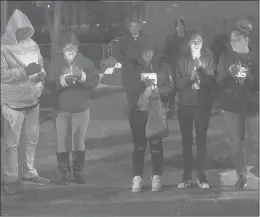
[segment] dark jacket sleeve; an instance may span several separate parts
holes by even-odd
[[[158,76],[158,85],[159,89],[161,87],[166,87],[170,89],[174,86],[173,85],[172,70],[170,68],[168,64],[162,64],[162,69],[163,70],[159,71]]]
[[[45,79],[45,86],[46,88],[51,90],[55,90],[56,88],[57,81],[56,80],[55,73],[57,73],[57,69],[56,68],[54,74],[53,72],[48,74]]]
[[[175,69],[174,76],[174,80],[176,87],[177,90],[182,90],[186,88],[194,82],[190,78],[190,76],[184,76],[182,72],[184,69],[185,71],[184,66],[184,61],[186,60],[180,59],[177,64],[176,71]]]
[[[138,73],[138,72],[133,71],[134,75],[133,73],[132,75],[126,71],[122,71],[122,83],[124,90],[126,93],[127,94],[139,94],[145,90],[146,86],[145,86],[144,82],[141,81],[140,76]]]
[[[245,82],[245,86],[252,91],[259,91],[259,62],[257,57],[253,57],[252,61],[251,72],[248,76]]]
[[[210,57],[205,60],[204,61],[204,67],[201,67],[197,70],[199,75],[200,80],[200,84],[202,85],[206,85],[211,84],[215,81],[216,77],[216,67],[215,62],[213,58]]]
[[[128,63],[129,61],[126,56],[124,52],[124,46],[123,48],[124,38],[122,38],[117,42],[116,42],[112,50],[112,56],[116,58],[116,60],[122,64],[123,65]]]
[[[84,57],[82,58],[84,59],[83,61],[85,62],[84,71],[86,74],[86,81],[84,82],[84,86],[88,89],[94,89],[98,84],[100,80],[99,71],[96,67],[92,61]]]
[[[114,47],[113,48],[112,52],[112,56],[116,58],[116,60],[122,64],[124,66],[129,67],[132,65],[135,67],[140,66],[144,66],[144,62],[141,56],[141,53],[136,54],[138,55],[133,55],[129,57],[130,56],[126,56],[125,51],[126,47],[123,45],[128,44],[128,39],[127,37],[129,36],[125,36],[125,39],[124,37],[116,43]]]
[[[216,81],[218,85],[220,88],[224,88],[229,85],[229,83],[233,80],[235,79],[230,75],[227,73],[224,60],[225,59],[225,55],[223,53],[220,57],[217,67],[217,72]]]

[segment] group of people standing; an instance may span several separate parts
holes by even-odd
[[[252,25],[248,19],[239,20],[229,34],[229,40],[220,56],[216,58],[205,44],[202,32],[195,30],[186,31],[184,19],[180,19],[175,22],[176,35],[167,38],[165,46],[160,50],[156,44],[150,41],[150,36],[142,35],[142,21],[134,17],[127,24],[128,30],[115,46],[113,55],[122,65],[122,82],[129,104],[129,122],[132,133],[134,146],[133,155],[133,175],[132,192],[138,192],[142,191],[144,161],[147,144],[146,130],[149,110],[142,110],[138,103],[141,95],[150,84],[142,80],[140,75],[144,72],[156,72],[158,77],[158,87],[161,97],[168,110],[168,118],[177,113],[182,139],[182,151],[184,167],[183,177],[177,188],[188,188],[193,186],[192,177],[192,162],[193,124],[195,124],[197,150],[197,185],[201,188],[210,188],[206,174],[207,142],[207,132],[209,125],[213,103],[217,99],[224,121],[225,126],[229,136],[234,158],[234,163],[238,177],[235,188],[243,188],[247,185],[246,154],[245,148],[246,144],[246,126],[251,133],[247,141],[253,142],[254,146],[258,145],[258,133],[256,129],[258,124],[259,72],[257,58],[249,48],[249,42],[252,31]],[[163,138],[159,138],[159,142],[149,141],[153,171],[152,178],[152,191],[162,191],[161,177],[163,169]],[[175,103],[178,103],[178,108],[175,112]]]
[[[196,142],[198,150],[198,174],[197,185],[202,188],[210,188],[206,175],[207,135],[213,102],[218,98],[232,146],[234,151],[234,162],[238,176],[236,187],[241,188],[246,186],[245,128],[248,118],[258,116],[258,110],[257,103],[259,86],[258,81],[258,66],[248,47],[252,26],[248,20],[239,21],[229,35],[229,44],[223,52],[218,63],[204,44],[203,34],[198,31],[186,31],[184,20],[180,19],[175,23],[176,35],[168,40],[164,48],[160,50],[150,37],[142,34],[142,23],[138,18],[128,20],[125,33],[115,45],[112,55],[122,64],[122,84],[129,106],[129,123],[132,134],[134,147],[132,159],[133,165],[133,177],[132,192],[142,192],[142,178],[144,171],[145,153],[148,143],[150,147],[153,171],[152,178],[152,191],[162,191],[161,177],[163,173],[163,135],[149,140],[146,134],[146,128],[149,117],[149,107],[141,105],[140,99],[152,84],[149,79],[143,79],[142,74],[149,73],[156,73],[158,80],[157,85],[162,103],[168,110],[169,118],[177,112],[182,138],[184,169],[182,180],[178,187],[185,188],[192,187],[192,159],[193,123],[195,123],[196,135]],[[71,170],[73,170],[75,181],[80,184],[85,184],[84,166],[85,156],[85,137],[90,117],[89,104],[91,91],[95,89],[100,81],[100,72],[93,63],[79,52],[79,43],[74,33],[70,32],[64,33],[59,41],[59,55],[56,62],[56,70],[50,78],[46,80],[46,73],[43,66],[43,61],[38,46],[31,38],[34,32],[32,25],[26,16],[20,10],[15,10],[8,23],[5,33],[1,39],[1,109],[4,121],[4,132],[1,146],[3,181],[5,188],[11,192],[12,186],[19,186],[21,180],[30,181],[47,185],[51,180],[39,176],[34,165],[35,151],[39,136],[39,98],[43,89],[43,83],[52,91],[55,103],[54,107],[57,114],[55,121],[57,140],[57,156],[58,168],[61,174],[60,183],[67,185],[71,178]],[[18,148],[21,143],[21,137],[25,146],[25,156],[22,167],[22,172],[18,160]],[[178,110],[175,111],[175,99],[178,95]],[[72,152],[72,165],[70,165],[70,152]],[[255,144],[258,138],[255,134]]]

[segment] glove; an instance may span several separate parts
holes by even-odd
[[[32,81],[36,83],[41,82],[45,77],[45,72],[42,72],[42,71],[38,73],[30,76],[31,81]]]
[[[153,79],[146,78],[142,80],[144,83],[146,87],[151,87],[149,86],[155,85],[155,80]]]
[[[68,85],[74,84],[77,79],[75,75],[67,75],[66,77],[65,75],[65,80]]]
[[[198,73],[196,69],[193,69],[191,75],[191,81],[194,81],[198,79]]]
[[[78,70],[77,71],[73,73],[73,74],[77,80],[77,81],[81,80],[82,74],[83,72]]]
[[[38,73],[41,72],[42,68],[43,67],[39,64],[34,63],[30,63],[26,68],[25,66],[25,71],[27,76],[33,75]]]
[[[245,77],[236,77],[237,81],[241,84],[245,84],[244,83],[247,78]]]
[[[194,60],[194,64],[197,70],[198,69],[201,67],[203,67],[204,69],[205,65],[201,60],[200,58],[195,58]]]

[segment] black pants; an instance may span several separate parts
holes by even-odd
[[[133,162],[133,176],[142,176],[143,174],[145,157],[145,153],[147,146],[147,144],[149,142],[151,153],[151,158],[153,171],[153,175],[162,175],[163,159],[163,151],[162,140],[160,139],[157,141],[149,141],[147,142],[146,133],[146,127],[148,119],[148,111],[145,111],[131,110],[129,116],[129,122],[132,134],[132,137],[134,146],[132,162]]]
[[[171,119],[174,115],[175,116],[176,109],[174,108],[176,107],[175,104],[176,93],[174,92],[172,92],[166,95],[162,95],[162,93],[160,96],[165,108],[168,110],[167,113],[167,118]]]
[[[206,154],[207,136],[207,132],[209,124],[211,112],[211,106],[204,106],[206,107],[198,106],[179,106],[178,112],[178,116],[181,134],[182,134],[182,150],[184,165],[184,169],[183,180],[187,180],[191,179],[192,173],[192,154],[193,132],[193,122],[195,122],[196,135],[197,153],[198,154],[197,159],[197,167],[199,175],[205,175],[206,163]]]

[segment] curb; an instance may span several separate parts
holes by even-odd
[[[82,199],[76,199],[72,198],[67,200],[51,201],[50,204],[66,204],[68,203],[76,205],[86,205],[111,204],[134,203],[158,202],[170,202],[179,201],[177,202],[184,201],[189,203],[196,202],[215,202],[233,200],[237,200],[241,199],[246,200],[253,200],[257,202],[258,196],[258,192],[256,191],[226,192],[221,192],[219,196],[216,197],[216,194],[212,193],[206,193],[202,195],[200,194],[184,194],[164,195],[160,194],[162,193],[150,195],[145,195],[145,197],[140,196],[140,194],[132,194],[128,185],[129,191],[128,197],[124,196],[125,195],[118,196],[114,199],[110,198],[110,199],[106,201],[102,200],[96,201],[89,201],[89,199],[85,200],[81,198]]]

